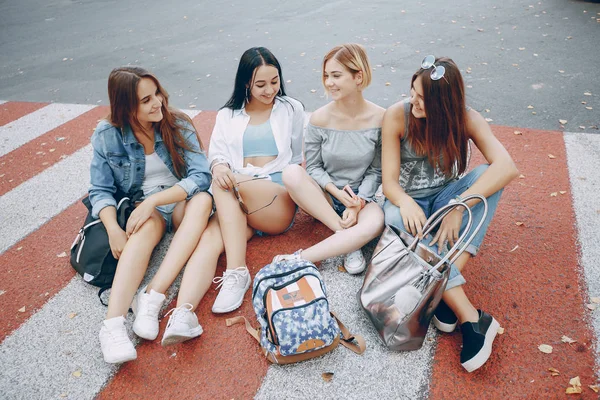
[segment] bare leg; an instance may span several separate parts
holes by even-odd
[[[377,204],[369,203],[359,212],[357,224],[350,228],[338,231],[333,235],[307,249],[302,251],[302,258],[314,262],[320,261],[330,257],[336,256],[348,253],[359,249],[371,240],[380,235],[384,227],[384,215],[382,210]]]
[[[462,286],[458,286],[444,292],[443,297],[444,301],[456,315],[458,318],[460,323],[469,322],[477,322],[479,318],[479,314],[468,298]],[[470,253],[464,252],[455,262],[456,267],[461,271],[463,270],[466,264],[471,257]]]
[[[176,232],[172,240],[168,250],[156,274],[148,286],[146,291],[150,294],[150,288],[159,293],[165,293],[182,269],[194,250],[197,246],[201,236],[207,225],[212,207],[212,197],[207,193],[199,193],[188,201],[180,202],[176,207],[173,213],[173,222]]]
[[[165,230],[165,223],[158,211],[154,211],[150,219],[145,222],[137,233],[133,234],[128,240],[118,262],[117,268],[111,291],[106,319],[126,315],[135,293],[139,286],[147,269],[152,252],[162,237]]]
[[[223,240],[222,240],[218,217],[215,215],[210,219],[207,227],[203,233],[197,246],[189,260],[183,275],[177,301],[177,308],[187,303],[191,304],[194,310],[197,306],[210,287],[214,276],[219,256],[224,250]],[[253,230],[246,226],[246,239],[249,240],[253,234]]]
[[[301,166],[297,165],[288,165],[283,172],[282,178],[285,186],[294,202],[307,213],[320,221],[334,232],[343,229],[340,224],[341,219],[333,209],[321,187],[315,182]]]

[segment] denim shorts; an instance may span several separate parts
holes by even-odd
[[[165,221],[166,225],[166,232],[172,232],[173,228],[172,217],[173,212],[177,204],[176,202],[171,204],[157,206],[156,209],[161,215]],[[159,185],[144,195],[144,197],[142,200],[152,195],[168,189],[173,186],[163,185]]]
[[[484,173],[488,166],[486,163],[477,167],[460,179],[448,183],[438,192],[427,197],[421,198],[414,198],[415,202],[422,208],[427,218],[440,208],[472,186],[479,177]],[[476,255],[482,242],[488,227],[495,213],[502,191],[502,189],[487,198],[488,208],[488,212],[483,225],[472,241],[465,250],[473,256]],[[386,199],[384,206],[385,223],[406,232],[402,219],[399,208]],[[446,290],[466,283],[466,281],[458,269],[452,265]],[[476,225],[478,224],[483,213],[483,203],[478,203],[472,208],[473,216],[473,225],[470,232],[474,231]],[[467,218],[463,217],[460,233],[463,233],[467,223]],[[438,252],[437,242],[429,247],[436,253]],[[424,244],[428,244],[433,237],[430,235],[424,239]]]
[[[290,230],[293,226],[295,222],[295,218],[299,208],[296,204],[295,208],[294,215],[290,224],[284,231],[279,234],[281,234],[286,232]],[[261,237],[272,236],[269,234],[259,230],[255,230],[255,234],[259,237]]]
[[[326,193],[330,198],[332,207],[334,210],[338,215],[338,216],[342,217],[345,210],[346,210],[346,206],[340,201],[337,198],[326,192]],[[353,188],[351,189],[355,192],[353,193],[358,193],[358,188]]]

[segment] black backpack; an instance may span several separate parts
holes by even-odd
[[[81,201],[89,210],[82,228],[79,231],[71,247],[70,264],[83,278],[85,282],[101,288],[99,296],[107,289],[111,287],[115,274],[118,261],[113,256],[110,247],[108,235],[105,227],[101,220],[91,217],[92,207],[88,196]],[[117,201],[117,222],[121,228],[125,229],[128,218],[135,207],[135,203],[139,201],[143,195],[142,190],[131,196],[118,193],[115,197]]]

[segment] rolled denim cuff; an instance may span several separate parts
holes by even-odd
[[[453,263],[451,267],[448,281],[446,287],[446,291],[455,287],[463,285],[466,283],[466,280],[458,269]]]
[[[469,244],[466,249],[465,252],[466,252],[472,255],[473,257],[476,256],[479,250],[480,249],[476,246],[472,244]]]
[[[194,180],[189,177],[181,180],[176,184],[186,191],[188,200],[190,199],[196,194],[200,191],[200,187],[194,182]]]
[[[100,218],[99,217],[99,213],[102,211],[101,210],[107,207],[112,206],[116,208],[117,204],[114,198],[110,197],[111,198],[106,198],[98,200],[93,206],[92,209],[92,217],[96,219]]]

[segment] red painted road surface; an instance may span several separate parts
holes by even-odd
[[[469,263],[464,274],[468,282],[465,288],[475,305],[493,314],[505,330],[496,340],[491,358],[485,366],[471,375],[465,372],[459,362],[461,332],[439,335],[430,385],[430,399],[449,399],[564,398],[569,378],[579,376],[584,384],[582,398],[598,398],[586,385],[596,382],[593,344],[595,340],[585,305],[588,297],[578,261],[577,235],[563,137],[559,132],[521,130],[523,135],[514,135],[514,128],[493,126],[493,131],[510,152],[523,175],[505,189],[499,208],[478,256]],[[205,331],[200,339],[167,348],[161,347],[159,341],[142,343],[138,348],[138,359],[123,366],[99,395],[99,399],[155,398],[160,392],[160,398],[251,399],[259,388],[269,366],[255,343],[242,329],[226,328],[224,316],[213,315],[210,310],[217,291],[210,290],[196,312]],[[67,252],[85,214],[85,207],[79,201],[0,255],[0,281],[10,296],[0,296],[0,342],[16,329],[68,283],[74,275],[67,258],[57,258],[58,253]],[[62,155],[70,155],[86,145],[98,120],[107,114],[107,107],[97,107],[0,158],[0,196],[60,161]],[[306,247],[328,235],[328,229],[301,212],[293,229],[277,237],[253,238],[247,249],[252,275],[275,255]],[[0,104],[0,126],[41,108],[44,104],[10,103]],[[193,119],[206,149],[216,112],[202,112]],[[240,309],[232,314],[254,318],[248,294]],[[540,344],[553,345],[553,354],[544,354],[537,349]],[[561,342],[563,334],[578,341],[574,345]],[[477,153],[470,164],[477,165],[483,160]],[[549,367],[560,370],[560,376],[550,376]],[[226,266],[221,256],[217,274]],[[161,324],[161,335],[167,323],[164,318]],[[65,141],[55,142],[54,137],[65,137]],[[24,305],[26,312],[18,312]]]

